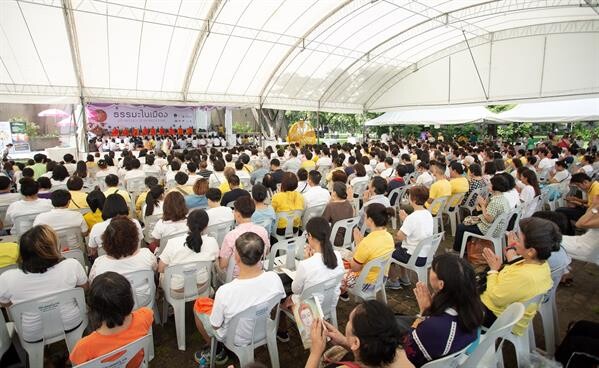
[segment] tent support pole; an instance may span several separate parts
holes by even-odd
[[[489,98],[487,93],[483,82],[479,71],[475,60],[471,49],[467,38],[465,34],[465,31],[462,31],[464,39],[469,51],[470,55],[480,83],[482,89],[486,100],[490,99]]]
[[[87,142],[88,140],[87,123],[86,108],[85,103],[85,99],[81,94],[80,98],[81,108],[81,114],[82,120],[81,118],[82,128],[82,136],[86,139],[83,141]],[[83,148],[83,152],[89,152],[88,146],[90,145],[86,144]]]
[[[259,138],[259,144],[261,148],[264,148],[262,144],[263,144],[263,123],[262,108],[263,106],[262,97],[260,97],[259,111],[258,116],[258,122],[260,135]]]
[[[316,130],[317,144],[320,144],[320,105],[320,101],[318,101],[318,106],[316,114]]]

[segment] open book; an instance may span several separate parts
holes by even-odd
[[[324,317],[320,302],[316,296],[311,297],[293,305],[293,310],[294,318],[300,334],[304,348],[309,349],[311,345],[311,330],[312,322],[316,320],[321,319]]]

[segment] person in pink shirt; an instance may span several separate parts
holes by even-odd
[[[236,199],[234,206],[234,216],[237,226],[224,237],[222,244],[220,248],[218,263],[217,263],[219,271],[218,276],[221,281],[225,280],[227,269],[232,256],[235,251],[235,242],[238,237],[247,232],[252,232],[261,237],[265,245],[265,254],[267,254],[270,247],[270,243],[269,236],[266,230],[263,226],[253,223],[251,218],[255,210],[255,204],[251,197],[246,196]],[[233,278],[236,278],[239,273],[239,269],[236,265],[233,274]]]

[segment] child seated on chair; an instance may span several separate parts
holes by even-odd
[[[70,360],[75,366],[94,359],[128,344],[148,334],[153,322],[153,313],[151,309],[143,307],[133,311],[134,301],[130,282],[123,276],[114,272],[106,272],[96,277],[91,285],[88,297],[89,313],[91,324],[95,331],[80,340],[75,346],[70,355]],[[141,349],[127,365],[128,368],[140,367],[145,352]],[[116,356],[110,360],[116,360]]]
[[[265,272],[262,267],[262,260],[266,246],[260,236],[252,232],[244,232],[235,242],[234,260],[239,267],[239,274],[237,278],[219,288],[216,293],[213,301],[207,298],[198,298],[194,306],[195,324],[205,342],[209,343],[212,335],[221,341],[225,339],[228,326],[234,316],[252,307],[266,302],[274,298],[278,300],[286,297],[282,281],[274,271]],[[235,344],[244,345],[249,344],[253,336],[248,336],[251,326],[249,321],[241,321],[235,333]],[[214,358],[217,364],[224,364],[228,359],[226,350],[220,345]],[[202,357],[210,360],[210,344],[194,354],[195,359],[198,364]]]

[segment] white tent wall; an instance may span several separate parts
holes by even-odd
[[[599,93],[599,77],[593,67],[598,59],[599,5],[597,0],[563,0],[541,1],[519,0],[305,0],[234,0],[2,0],[0,4],[0,102],[49,102],[58,98],[72,102],[80,100],[134,103],[216,105],[344,112],[381,111],[410,106],[492,102]],[[474,67],[465,39],[470,43],[479,74]]]

